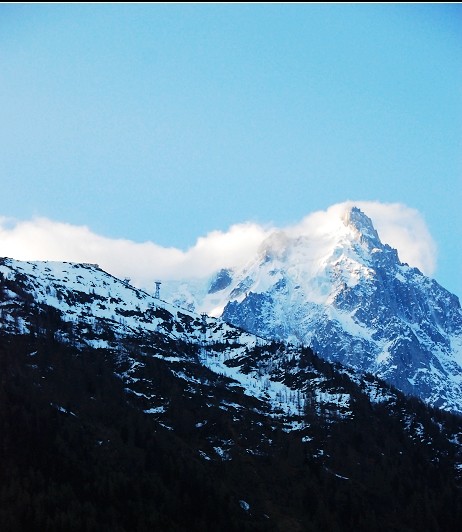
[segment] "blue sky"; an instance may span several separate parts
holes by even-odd
[[[403,204],[420,212],[439,250],[435,278],[461,297],[462,107],[462,6],[455,4],[211,4],[1,4],[0,9],[0,213],[4,225],[39,217],[87,228],[99,235],[186,249],[194,245],[198,237],[247,221],[282,226],[295,223],[310,213],[349,199]]]

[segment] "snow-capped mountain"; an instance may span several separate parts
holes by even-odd
[[[381,241],[370,219],[356,207],[348,207],[337,217],[301,235],[288,231],[275,232],[263,242],[257,255],[243,268],[224,268],[206,282],[180,283],[170,287],[170,297],[184,305],[221,315],[224,320],[263,337],[309,345],[322,357],[380,377],[408,394],[417,396],[434,406],[462,413],[462,314],[458,298],[416,269],[400,262],[397,251]]]

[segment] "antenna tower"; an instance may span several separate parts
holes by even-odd
[[[156,288],[155,291],[155,296],[153,296],[157,299],[160,299],[160,289],[161,281],[155,281]]]

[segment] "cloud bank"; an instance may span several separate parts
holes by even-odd
[[[298,223],[289,227],[266,227],[250,222],[233,225],[226,231],[213,231],[199,238],[194,245],[186,251],[175,248],[166,248],[151,242],[138,243],[130,240],[108,238],[94,233],[87,226],[76,226],[39,217],[28,221],[15,221],[0,217],[0,256],[6,256],[21,260],[49,260],[98,263],[103,269],[119,277],[130,277],[134,285],[152,289],[154,279],[175,280],[209,276],[221,267],[241,266],[253,258],[263,240],[276,230],[288,231],[291,235],[338,223],[338,214],[348,207],[356,205],[371,218],[383,242],[397,249],[401,260],[419,268],[427,275],[433,275],[436,265],[436,246],[420,213],[416,210],[398,203],[390,204],[360,201],[337,204],[324,211],[319,211],[309,215]]]
[[[14,221],[0,217],[0,255],[22,260],[42,260],[97,263],[105,270],[118,277],[129,276],[135,286],[150,287],[155,279],[176,280],[208,276],[221,267],[243,263],[253,256],[261,242],[272,231],[254,223],[233,224],[226,232],[213,231],[197,240],[194,246],[186,251],[175,248],[166,248],[151,242],[138,243],[130,240],[108,238],[94,233],[87,226],[77,226],[42,218],[36,218],[29,221]]]

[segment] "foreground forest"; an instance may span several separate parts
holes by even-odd
[[[140,409],[137,396],[128,395],[118,374],[114,354],[102,349],[77,349],[56,341],[51,333],[46,337],[1,335],[0,344],[0,529],[4,531],[34,530],[49,531],[255,530],[404,531],[458,530],[462,517],[461,493],[454,470],[454,447],[435,432],[432,446],[403,432],[400,420],[381,405],[373,405],[356,395],[354,417],[333,422],[306,408],[303,414],[313,430],[313,446],[296,432],[287,432],[259,412],[254,399],[241,395],[245,415],[236,418],[234,412],[220,408],[220,394],[227,394],[226,382],[204,369],[209,391],[189,395],[186,382],[174,375],[163,361],[154,358],[146,367],[145,373],[169,398],[168,423],[162,423]],[[459,430],[462,421],[457,417],[426,409],[418,400],[411,401],[423,423],[437,416],[440,422]],[[211,455],[211,441],[215,438],[235,443],[227,456]],[[170,347],[178,352],[191,347],[179,342]],[[409,408],[409,401],[404,398],[398,408]]]

